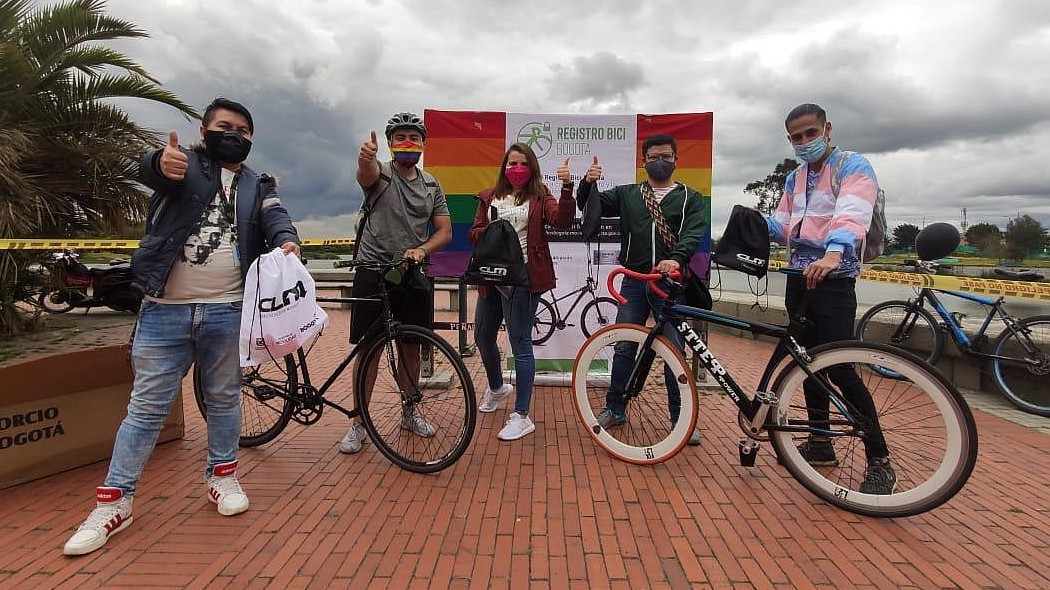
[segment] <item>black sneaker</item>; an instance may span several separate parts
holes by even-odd
[[[837,459],[833,443],[827,439],[817,439],[811,438],[798,445],[797,449],[806,462],[812,466],[836,466],[840,463]]]
[[[895,490],[897,486],[897,477],[888,457],[880,459],[871,459],[864,473],[864,480],[859,487],[859,491],[866,494],[887,495],[892,494]]]

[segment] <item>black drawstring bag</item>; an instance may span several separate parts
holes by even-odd
[[[493,206],[490,210],[492,219],[474,249],[467,270],[464,275],[464,282],[468,284],[498,286],[528,286],[528,274],[517,233],[509,221],[505,219],[495,219],[497,210]]]
[[[716,245],[714,259],[717,264],[760,278],[766,276],[769,256],[769,230],[765,218],[759,211],[740,205],[734,205],[724,233]]]

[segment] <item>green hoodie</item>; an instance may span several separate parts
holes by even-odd
[[[703,237],[710,218],[709,204],[698,192],[677,181],[672,190],[660,201],[659,206],[671,229],[679,237],[674,251],[669,251],[656,231],[652,218],[643,200],[639,184],[620,185],[599,194],[595,184],[584,181],[580,183],[577,195],[578,206],[582,208],[587,199],[597,192],[601,198],[601,217],[619,217],[621,222],[621,246],[619,261],[621,265],[633,271],[647,273],[661,260],[674,259],[684,268],[697,250]]]

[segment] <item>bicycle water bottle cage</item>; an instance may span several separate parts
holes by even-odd
[[[965,313],[959,312],[951,312],[951,316],[953,320],[957,325],[962,326],[963,319],[967,317]]]

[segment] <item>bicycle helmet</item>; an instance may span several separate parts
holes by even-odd
[[[386,138],[390,140],[394,132],[399,129],[412,129],[418,131],[422,136],[423,140],[426,140],[427,132],[422,120],[416,114],[409,112],[402,112],[391,116],[386,125],[385,132]]]

